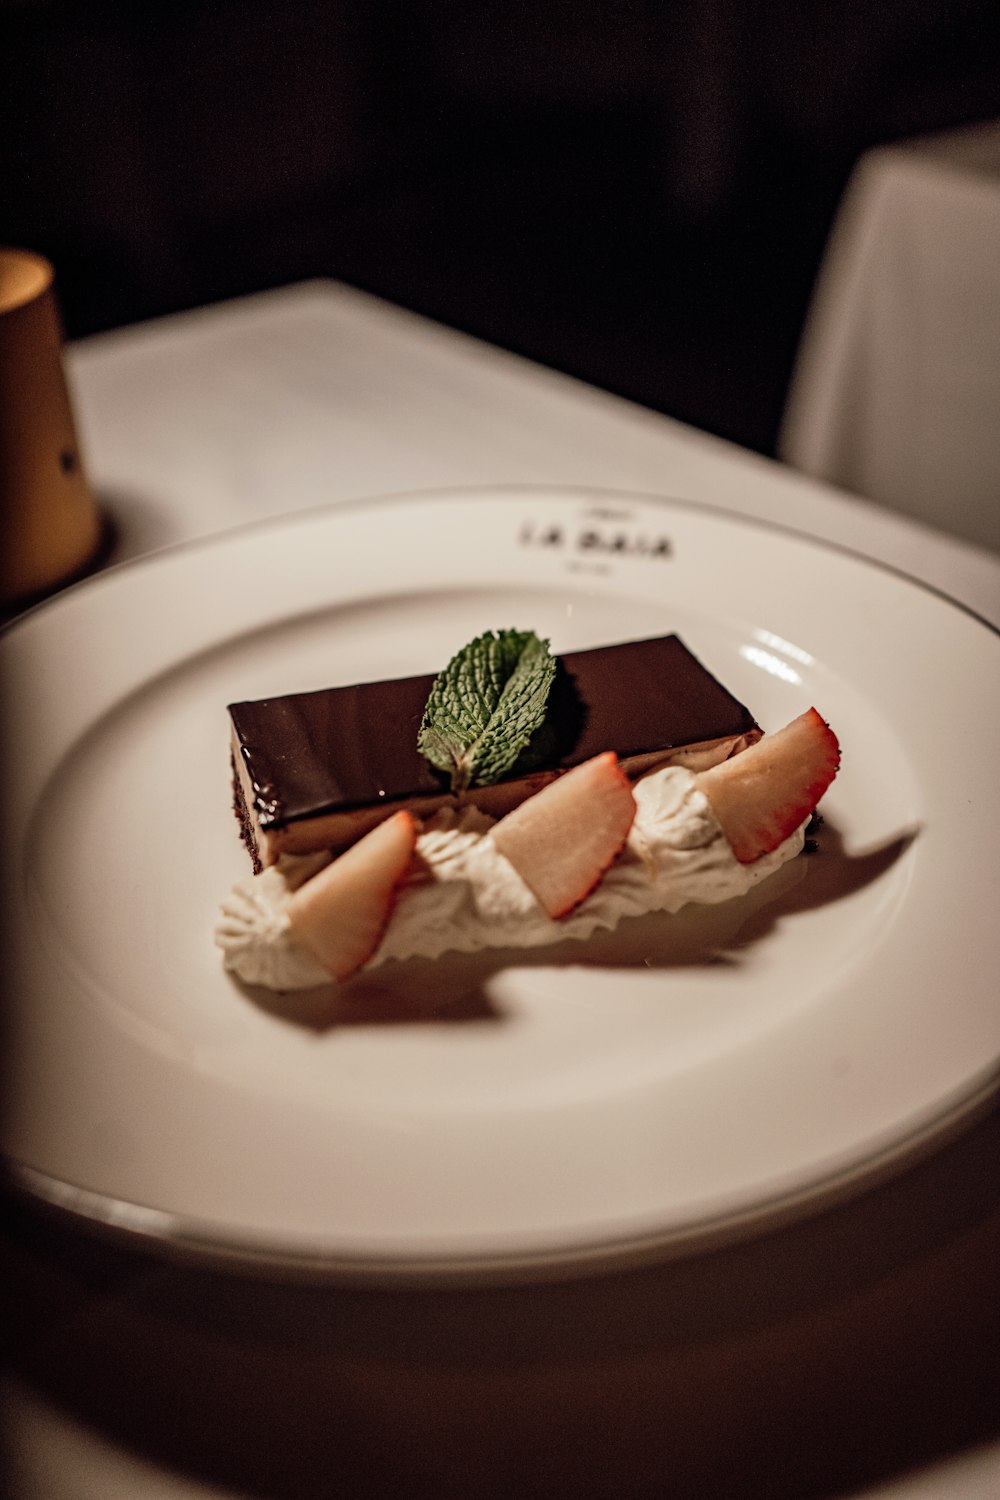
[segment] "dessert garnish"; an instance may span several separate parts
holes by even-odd
[[[542,726],[557,664],[547,644],[534,633],[508,629],[479,635],[459,651],[435,680],[425,708],[418,737],[418,750],[440,771],[449,775],[451,792],[460,793],[474,785],[491,785],[513,772],[531,739]]]
[[[613,928],[624,918],[654,911],[674,912],[689,901],[716,903],[744,894],[803,849],[806,825],[839,768],[840,750],[834,733],[814,708],[773,734],[741,742],[736,753],[696,771],[686,764],[659,764],[631,779],[611,747],[547,776],[499,818],[453,796],[424,823],[406,806],[381,819],[346,850],[282,856],[262,872],[239,882],[225,904],[215,932],[226,966],[246,982],[279,990],[312,987],[388,961],[492,948],[530,948]],[[441,740],[462,781],[475,775],[475,747],[495,720],[499,745],[507,721],[517,725],[494,762],[491,751],[480,763],[514,766],[545,720],[537,719],[544,672],[538,657],[548,649],[529,633],[505,632],[471,643],[478,650],[437,679],[451,719]],[[505,687],[520,670],[524,674],[510,704],[500,710]],[[463,686],[477,672],[490,677],[486,693]],[[435,723],[435,684],[431,685],[424,723]],[[506,636],[493,662],[482,664]],[[461,714],[448,700],[461,697]]]
[[[631,783],[622,771],[616,753],[608,751],[571,770],[505,816],[492,832],[493,844],[513,866],[551,920],[563,919],[593,891],[624,847],[637,810]]]
[[[553,779],[605,750],[614,750],[631,779],[670,762],[700,770],[752,744],[762,734],[752,715],[674,635],[633,641],[552,656],[530,632],[511,631],[480,638],[457,657],[454,671],[383,681],[362,682],[230,704],[234,805],[255,870],[265,868],[284,855],[344,848],[401,807],[425,819],[443,808],[474,806],[496,819]],[[549,680],[540,727],[530,729],[541,708],[545,679]],[[420,750],[419,739],[434,745],[435,764]],[[475,688],[475,716],[466,700],[466,683]]]
[[[342,980],[365,964],[377,949],[389,920],[397,890],[411,863],[419,827],[410,813],[402,809],[378,826],[296,890],[289,901],[287,915],[292,932],[313,952],[332,978]]]
[[[774,849],[811,815],[840,768],[840,748],[836,736],[814,707],[756,744],[751,755],[734,757],[700,774],[700,785],[739,863],[748,864]]]

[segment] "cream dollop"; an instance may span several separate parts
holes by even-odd
[[[803,849],[804,824],[775,851],[745,866],[737,861],[693,772],[673,765],[649,774],[635,785],[636,817],[625,848],[593,893],[571,915],[556,922],[546,915],[516,871],[497,850],[490,835],[494,820],[475,809],[439,811],[419,836],[413,870],[402,885],[386,933],[368,969],[392,959],[437,958],[448,951],[473,952],[488,948],[531,948],[569,939],[585,940],[596,931],[613,929],[622,919],[661,910],[672,914],[689,902],[719,903],[744,894]],[[329,975],[289,929],[286,904],[293,891],[327,862],[325,854],[285,858],[259,875],[240,880],[223,904],[214,935],[227,967],[246,983],[280,990],[309,988],[329,982]]]

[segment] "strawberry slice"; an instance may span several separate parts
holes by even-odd
[[[337,981],[349,977],[375,953],[389,920],[399,886],[409,869],[419,828],[411,812],[403,809],[381,823],[302,886],[291,896],[286,913],[295,934],[314,954]]]
[[[566,916],[594,890],[625,844],[636,810],[631,784],[621,768],[615,752],[602,753],[560,776],[504,817],[491,832],[495,847],[509,860],[550,918],[556,919]]]
[[[813,707],[806,713],[731,758],[699,774],[698,780],[738,861],[747,865],[780,845],[810,815],[833,780],[840,764],[840,750],[836,735]]]

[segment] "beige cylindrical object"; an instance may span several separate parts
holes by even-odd
[[[102,535],[102,521],[86,480],[62,360],[62,332],[55,294],[53,268],[44,258],[31,252],[0,247],[0,603],[7,605],[45,593],[82,571],[98,550]]]

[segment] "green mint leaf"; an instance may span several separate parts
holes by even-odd
[[[457,653],[435,680],[425,709],[418,738],[418,748],[435,768],[449,776],[453,792],[460,792],[473,785],[490,785],[500,780],[515,764],[522,751],[542,724],[557,664],[546,643],[532,632],[503,630],[483,633]]]

